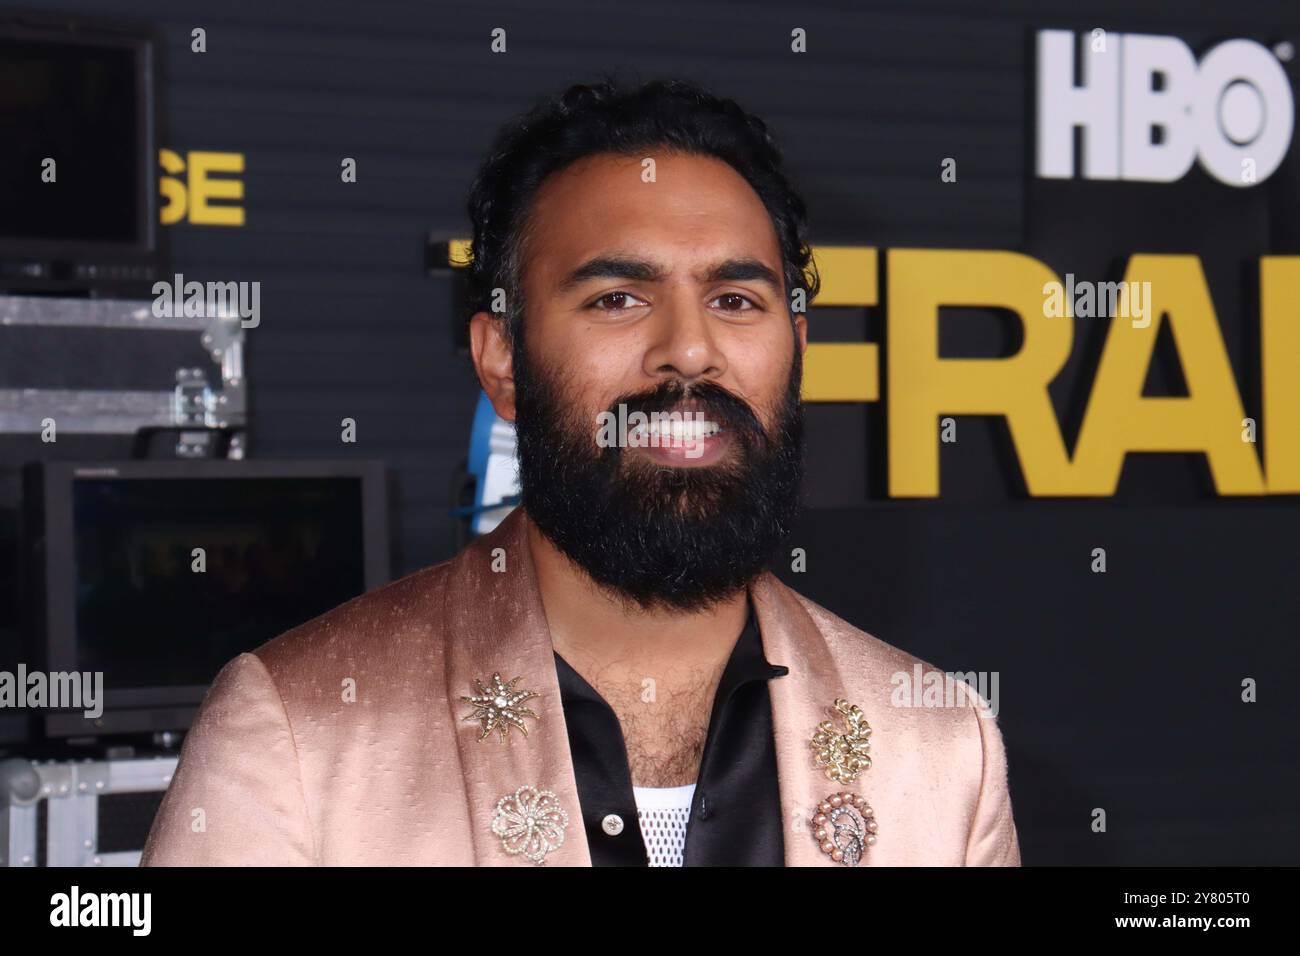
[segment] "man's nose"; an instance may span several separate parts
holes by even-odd
[[[716,337],[715,321],[703,304],[683,296],[660,304],[651,317],[651,336],[644,358],[644,372],[654,378],[674,374],[689,381],[716,378],[725,371],[726,361]]]

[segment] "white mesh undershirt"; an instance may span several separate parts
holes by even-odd
[[[691,784],[679,787],[657,788],[633,787],[640,827],[651,867],[664,866],[682,866],[684,845],[692,800],[696,785]]]

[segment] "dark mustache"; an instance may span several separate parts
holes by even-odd
[[[764,432],[760,422],[749,404],[723,387],[711,382],[688,386],[674,380],[663,383],[650,391],[630,394],[617,398],[609,411],[617,418],[619,405],[625,406],[628,414],[639,411],[648,416],[656,413],[664,414],[683,401],[690,400],[698,404],[699,410],[726,429],[744,434],[763,436]]]

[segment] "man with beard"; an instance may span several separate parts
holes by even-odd
[[[229,663],[203,703],[145,850],[144,863],[647,865],[1018,865],[1002,740],[990,711],[965,685],[861,631],[785,586],[767,569],[783,548],[799,505],[802,431],[800,389],[807,320],[796,304],[817,294],[802,201],[785,176],[779,152],[763,123],[734,104],[677,81],[623,90],[606,81],[549,98],[500,133],[471,190],[470,339],[477,376],[500,416],[516,423],[522,503],[499,527],[454,558],[350,602]],[[923,674],[945,684],[947,706],[917,707],[897,686]],[[642,424],[605,442],[602,421]],[[204,809],[204,829],[191,826],[194,807]]]

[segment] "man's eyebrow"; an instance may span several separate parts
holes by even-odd
[[[558,291],[565,292],[591,279],[608,278],[650,282],[662,280],[667,274],[661,267],[651,261],[629,256],[600,256],[589,260],[567,274],[558,285]],[[755,258],[736,258],[719,262],[696,274],[700,281],[709,283],[724,281],[762,281],[779,293],[783,288],[782,279],[777,273]]]
[[[631,257],[617,256],[600,256],[587,261],[572,271],[559,282],[558,291],[565,292],[591,279],[600,278],[610,278],[643,281],[657,281],[665,277],[662,269],[650,261]]]
[[[706,270],[700,277],[703,282],[736,281],[746,281],[757,280],[768,284],[776,292],[781,292],[783,285],[781,278],[770,268],[757,259],[749,258],[729,259],[716,264]]]

